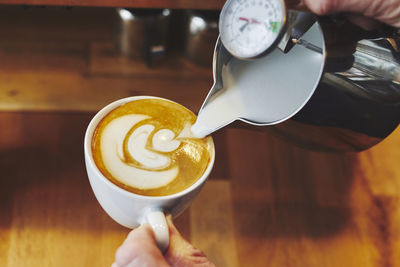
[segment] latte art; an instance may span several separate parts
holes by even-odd
[[[136,123],[141,121],[141,115],[126,115],[113,121],[104,129],[103,136],[103,140],[101,148],[103,152],[103,160],[110,173],[116,178],[127,185],[143,189],[149,189],[164,186],[173,180],[176,176],[178,171],[176,166],[170,168],[171,160],[168,155],[164,155],[153,146],[148,149],[146,145],[150,136],[154,130],[154,125],[146,124],[137,128],[129,135],[130,130],[135,128]],[[171,152],[177,149],[180,143],[179,141],[178,144]],[[128,177],[135,177],[135,179],[131,179]],[[155,172],[157,169],[162,171]]]
[[[193,184],[204,172],[210,159],[210,138],[198,139],[191,134],[190,129],[195,120],[195,115],[179,105],[165,100],[155,99],[143,99],[130,102],[112,111],[100,122],[95,132],[92,148],[96,164],[101,172],[110,180],[120,186],[133,192],[148,195],[160,195],[176,193]]]

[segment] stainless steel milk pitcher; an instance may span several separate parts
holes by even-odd
[[[289,120],[274,126],[269,129],[290,140],[309,148],[333,151],[359,151],[367,149],[378,143],[393,132],[400,123],[400,40],[395,30],[388,27],[382,28],[374,32],[366,32],[349,23],[333,21],[329,18],[321,18],[320,20],[324,34],[327,53],[324,72],[316,90],[305,106]],[[355,42],[353,41],[364,37],[370,38]]]
[[[315,88],[298,108],[285,115],[287,119],[276,120],[271,123],[256,121],[239,116],[231,121],[241,120],[248,123],[236,123],[232,124],[254,129],[271,131],[286,139],[308,148],[327,151],[359,151],[367,149],[384,139],[400,124],[400,55],[399,48],[400,40],[397,31],[386,26],[372,32],[367,32],[334,16],[318,18],[318,28],[323,33],[324,45],[320,48],[323,54],[323,66],[321,74],[316,81]],[[296,53],[303,55],[302,49],[285,54],[283,51],[275,52],[275,56],[265,55],[272,60],[265,60],[262,64],[279,65],[281,61],[287,61],[274,76],[277,87],[279,87],[279,81],[288,81],[309,65],[310,56],[298,57]],[[221,90],[229,90],[224,87],[224,79],[217,79],[217,70],[225,67],[234,74],[232,60],[242,62],[232,57],[218,39],[215,49],[213,66],[214,74],[214,86],[210,91],[199,113],[199,117],[204,110],[219,94]],[[286,93],[280,101],[284,104],[290,100],[294,88],[286,92],[282,87],[278,93]],[[262,102],[262,97],[258,100],[256,95],[252,101]],[[254,127],[250,124],[257,125],[271,125],[263,127]],[[242,61],[247,66],[256,63]],[[311,75],[303,75],[302,79],[308,79]],[[307,35],[302,45],[307,46]],[[274,93],[269,93],[269,98],[274,98]],[[251,93],[248,87],[244,92]],[[250,73],[242,72],[244,76]],[[305,47],[304,51],[311,49]],[[258,83],[259,87],[265,85]]]

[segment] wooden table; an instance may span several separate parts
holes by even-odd
[[[203,250],[219,266],[377,266],[400,266],[400,204],[399,200],[400,186],[400,128],[383,142],[372,149],[358,154],[326,154],[308,151],[296,147],[268,134],[235,129],[227,129],[215,134],[217,156],[215,168],[205,188],[190,209],[176,219],[176,224],[186,238]],[[109,266],[113,260],[115,251],[129,231],[110,219],[96,201],[89,185],[84,166],[82,143],[85,128],[92,114],[3,112],[0,115],[0,168],[2,173],[0,181],[0,266],[10,267],[31,266]]]
[[[66,18],[72,14],[80,14],[81,19],[87,18],[86,9],[60,10],[53,14],[50,23],[34,12],[20,14],[18,10],[0,10],[0,169],[0,267],[38,266],[108,266],[112,263],[115,251],[129,231],[112,221],[97,203],[88,183],[83,160],[83,136],[86,127],[95,110],[112,100],[129,95],[149,93],[172,98],[197,111],[211,83],[210,69],[196,66],[179,54],[172,57],[168,64],[149,70],[143,63],[128,61],[115,54],[110,46],[111,35],[106,25],[108,10],[96,9],[91,15],[99,20],[92,24]],[[400,266],[400,128],[375,148],[358,154],[327,154],[305,150],[292,145],[266,132],[253,132],[236,129],[225,129],[214,135],[217,152],[216,165],[206,186],[193,205],[175,221],[183,235],[201,249],[219,266],[308,266],[325,267],[360,266],[387,267]],[[169,64],[175,64],[174,69],[168,68]],[[86,25],[84,32],[79,25]]]

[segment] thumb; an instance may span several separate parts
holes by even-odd
[[[148,224],[143,224],[143,225],[131,231],[123,243],[118,249],[115,256],[115,263],[111,266],[116,267],[128,266],[133,267],[138,266],[168,266],[161,252],[157,247],[152,228]]]
[[[209,261],[203,252],[197,249],[187,241],[181,235],[173,223],[171,215],[167,215],[167,222],[169,227],[170,237],[170,244],[168,249],[165,255],[167,261],[172,267],[195,266],[200,265],[206,267],[216,267],[213,263]]]
[[[348,0],[344,1],[332,0],[303,0],[304,5],[305,5],[313,12],[319,15],[323,15],[335,13],[340,12],[352,12],[359,13],[363,15],[367,15],[370,11],[370,6],[376,6],[376,4],[385,1],[377,0]]]
[[[399,1],[395,0],[391,1],[383,0],[348,0],[344,1],[334,0],[303,0],[303,4],[314,13],[321,15],[325,15],[340,12],[346,12],[355,13],[368,18],[378,20],[392,26],[396,27],[400,27],[400,6]],[[363,20],[357,24],[361,26],[365,26],[370,27],[371,22],[366,22],[366,20]],[[354,22],[360,21],[360,18],[356,18]]]

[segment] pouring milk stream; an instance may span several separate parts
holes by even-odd
[[[220,34],[214,52],[213,68],[214,84],[210,91],[199,112],[197,120],[191,129],[195,136],[203,137],[236,120],[240,120],[255,125],[269,125],[278,123],[289,118],[302,108],[311,96],[318,84],[323,72],[325,53],[324,41],[322,31],[312,15],[303,12],[287,11],[284,2],[280,0],[266,0],[249,2],[236,0],[228,0],[220,12],[219,27]],[[303,45],[294,45],[295,42]]]
[[[263,57],[250,60],[239,59],[231,55],[224,46],[219,38],[215,47],[213,65],[214,84],[210,91],[199,112],[196,123],[192,127],[192,131],[196,137],[203,137],[237,120],[260,126],[276,124],[290,118],[306,104],[316,88],[323,72],[325,56],[325,49],[323,35],[317,22],[301,37],[305,42],[320,49],[311,49],[305,46],[299,45],[294,46],[288,53],[284,53],[277,47]]]

